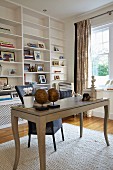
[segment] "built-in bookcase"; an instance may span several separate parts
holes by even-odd
[[[30,56],[26,54],[26,57],[24,54],[24,67],[28,64],[29,64],[31,68],[34,68],[34,71],[26,71],[25,68],[24,69],[25,83],[30,82],[37,82],[38,89],[39,88],[41,88],[45,86],[47,87],[49,86],[50,88],[50,49],[49,30],[49,17],[33,11],[29,9],[23,8],[23,28],[24,48],[24,52],[30,51]],[[45,77],[45,82],[39,81],[40,74],[41,75]]]
[[[0,2],[0,42],[0,63],[2,66],[2,72],[0,77],[8,77],[8,85],[17,85],[35,82],[37,82],[38,88],[47,87],[47,88],[51,87],[55,83],[57,83],[61,81],[65,81],[67,78],[66,69],[67,71],[66,65],[66,61],[64,53],[64,24],[63,22],[46,15],[20,5],[13,3],[6,0]],[[40,82],[39,79],[40,75],[44,75],[46,80],[45,82]],[[13,70],[11,74],[11,69]]]
[[[0,63],[2,67],[2,72],[0,76],[1,77],[8,77],[8,84],[12,85],[21,84],[23,83],[23,73],[22,54],[22,14],[21,7],[12,3],[11,3],[4,1],[0,1],[0,44],[1,42],[0,51]],[[10,44],[9,46],[7,45]],[[4,44],[5,42],[5,46]],[[11,45],[12,43],[12,47]]]
[[[51,76],[52,84],[56,84],[56,86],[59,82],[63,81],[66,81],[67,77],[67,71],[66,73],[67,68],[66,61],[64,53],[64,24],[63,22],[53,18],[50,18],[50,32],[51,48],[51,74],[52,72]]]

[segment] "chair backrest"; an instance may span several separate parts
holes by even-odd
[[[58,86],[59,89],[60,99],[71,97],[72,97],[72,87],[71,83],[65,82],[61,82],[58,84],[59,88]]]
[[[32,87],[33,89],[33,86],[31,85],[22,85],[18,86],[15,86],[15,88],[19,96],[22,103],[23,104],[24,104],[23,97],[25,94],[24,90],[23,89],[27,87]]]

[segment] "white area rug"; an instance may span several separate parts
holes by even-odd
[[[109,139],[110,145],[108,148],[106,144],[103,133],[101,132],[90,130],[84,128],[83,137],[79,139],[79,127],[77,126],[67,124],[63,124],[64,129],[65,141],[63,142],[62,140],[60,131],[56,134],[56,138],[57,150],[55,153],[51,136],[46,136],[46,144],[47,166],[47,170],[113,170],[113,135],[108,135]],[[22,138],[21,139],[21,154],[18,167],[17,169],[20,170],[39,170],[38,148],[37,144],[37,140],[36,136],[32,136],[31,147],[27,149],[27,143],[28,139],[27,136]],[[14,157],[15,154],[14,149],[14,141],[11,141],[0,145],[0,170],[11,170],[13,169]]]

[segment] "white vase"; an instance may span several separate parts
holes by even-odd
[[[34,96],[24,96],[23,98],[24,102],[24,106],[25,108],[29,108],[33,107],[34,101]]]

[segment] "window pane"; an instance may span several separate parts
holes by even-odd
[[[95,84],[97,87],[100,86],[104,85],[107,80],[109,76],[109,66],[108,62],[109,50],[109,27],[107,26],[106,28],[102,26],[103,27],[99,27],[95,29],[91,29],[93,30],[91,36],[91,58],[92,64],[91,62],[92,66],[92,75],[94,75],[96,79],[96,83]]]
[[[97,43],[102,43],[102,32],[97,32],[95,38],[97,39],[95,39]]]
[[[109,30],[107,29],[108,30],[104,30],[103,33],[103,42],[108,42],[109,40]]]
[[[109,42],[105,42],[107,43],[103,43],[102,48],[103,53],[109,53]]]
[[[94,55],[92,59],[92,72],[94,76],[104,76],[109,75],[108,62],[108,55],[106,54],[104,55]]]

